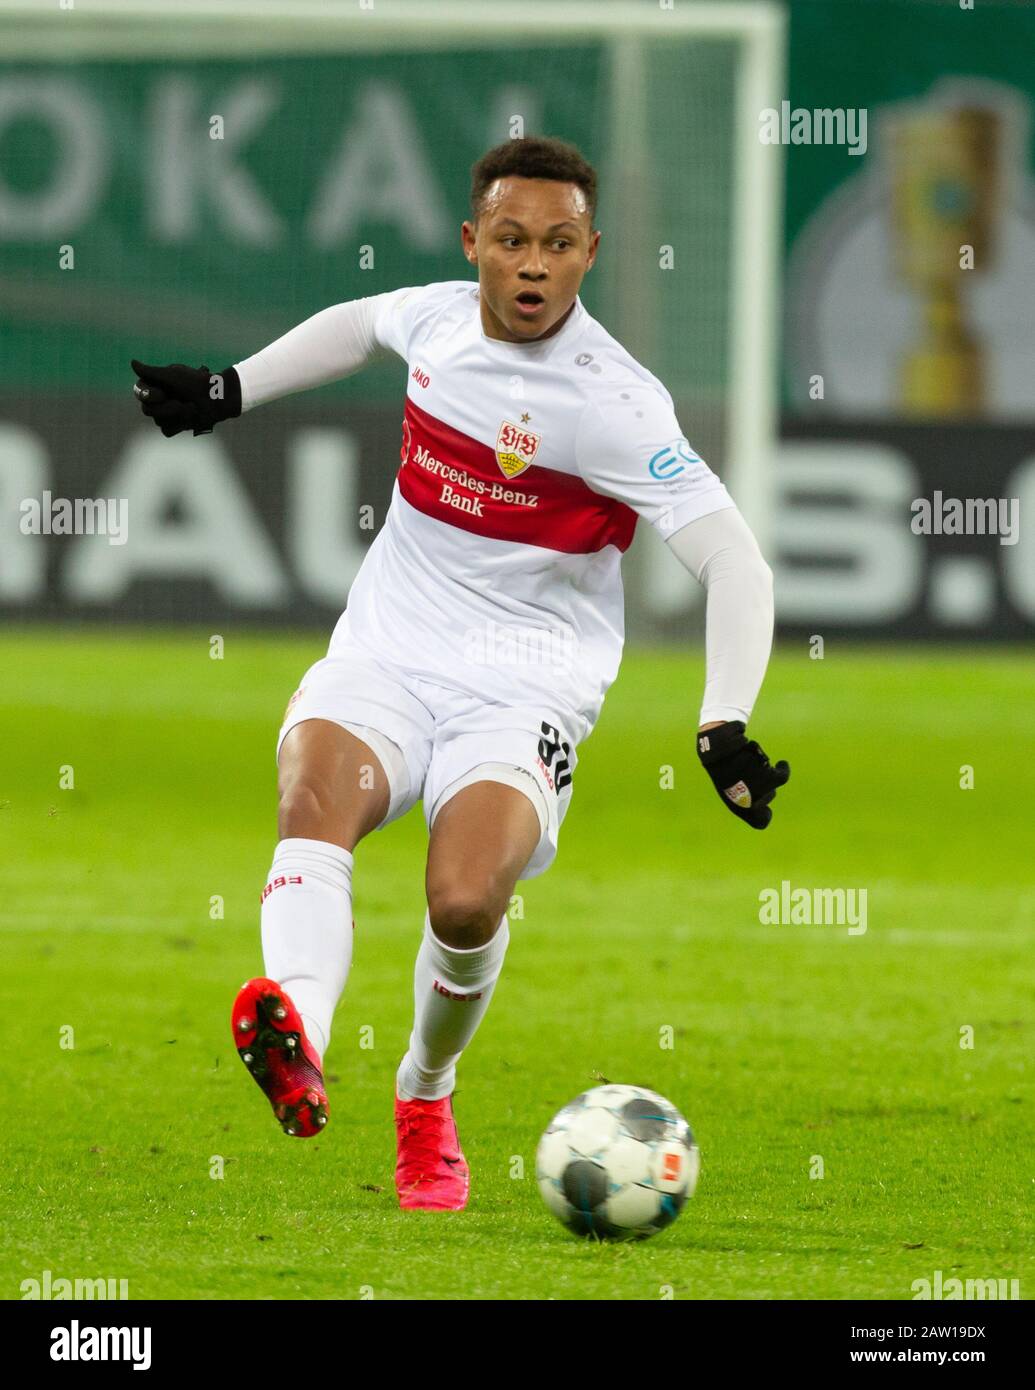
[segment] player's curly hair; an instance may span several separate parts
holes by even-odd
[[[584,191],[592,227],[597,211],[597,173],[574,145],[559,139],[547,137],[527,137],[505,141],[486,152],[472,167],[471,208],[476,223],[480,212],[485,193],[497,179],[513,175],[536,179],[548,179],[574,183]]]

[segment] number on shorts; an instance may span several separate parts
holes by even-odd
[[[539,755],[549,769],[555,757],[563,751],[564,756],[559,758],[553,772],[555,787],[558,792],[571,783],[572,778],[569,761],[571,750],[570,744],[562,739],[559,731],[544,720],[541,726],[543,736],[539,741],[538,749]]]

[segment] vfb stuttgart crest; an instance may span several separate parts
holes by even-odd
[[[514,478],[525,470],[533,461],[541,441],[541,435],[521,428],[508,421],[503,421],[500,427],[495,452],[498,463],[506,478]]]

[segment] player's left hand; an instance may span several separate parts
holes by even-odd
[[[700,759],[725,805],[738,817],[754,828],[761,830],[768,826],[772,818],[770,806],[777,789],[789,781],[790,767],[785,760],[773,766],[759,744],[746,738],[744,722],[730,721],[697,733],[697,746]]]

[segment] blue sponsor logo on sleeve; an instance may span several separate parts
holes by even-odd
[[[648,467],[651,476],[659,480],[667,480],[684,472],[686,464],[701,463],[700,457],[692,448],[686,438],[682,438],[664,446],[651,456]]]

